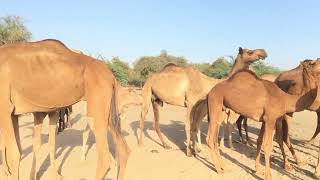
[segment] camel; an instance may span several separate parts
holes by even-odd
[[[239,134],[240,140],[242,142],[245,144],[247,144],[251,146],[252,146],[251,140],[250,139],[248,133],[247,118],[243,116],[240,115],[237,120],[236,122]],[[272,82],[276,81],[275,80],[278,76],[279,75],[271,74],[264,74],[259,77],[262,79],[267,80]],[[242,135],[241,129],[242,125],[242,123],[245,131],[246,137],[246,142],[244,139]]]
[[[179,67],[173,64],[167,64],[160,72],[150,75],[146,81],[142,91],[143,99],[140,122],[140,132],[139,145],[142,146],[143,144],[144,122],[151,102],[154,114],[154,127],[164,148],[169,149],[171,148],[164,139],[161,132],[159,122],[159,107],[165,103],[177,106],[186,107],[187,109],[187,113],[185,122],[186,144],[187,145],[186,152],[187,156],[192,156],[190,144],[190,124],[191,120],[190,113],[195,103],[209,92],[209,90],[219,82],[224,80],[211,78],[203,74],[197,70],[191,67]],[[252,62],[262,59],[266,57],[266,52],[262,49],[251,50],[239,48],[239,51],[232,71],[236,72],[240,69],[247,69]],[[202,149],[199,129],[197,135],[199,149]]]
[[[303,69],[301,65],[291,70],[282,73],[274,79],[275,76],[268,76],[272,77],[279,88],[288,93],[297,95],[300,94],[303,89],[304,84],[303,83],[303,74],[302,76]],[[305,163],[299,159],[296,154],[290,141],[289,134],[288,136],[289,127],[293,114],[294,113],[289,113],[283,117],[284,122],[280,124],[280,127],[278,127],[279,123],[278,122],[276,132],[282,133],[279,131],[283,131],[282,135],[277,133],[277,139],[279,138],[278,142],[284,159],[284,168],[288,170],[292,169],[291,163],[287,159],[283,146],[283,140],[289,149],[291,153],[295,159],[298,165]],[[306,110],[315,111],[317,114],[318,118],[316,131],[312,137],[308,142],[308,144],[313,142],[320,130],[320,112],[319,107],[320,109],[319,97],[317,97],[313,104],[309,107],[306,108]],[[240,117],[237,121],[238,129],[241,137],[241,120]],[[244,127],[245,131],[248,138],[246,125]],[[246,119],[244,119],[244,124],[246,124]],[[317,61],[320,60],[318,57]],[[319,79],[317,76],[317,80]],[[307,61],[309,60],[304,60]]]
[[[119,98],[119,102],[120,120],[123,121],[127,118],[126,117],[125,114],[124,114],[128,107],[132,105],[141,105],[142,103],[142,96],[138,92],[133,89],[129,88],[126,88],[119,86],[118,90]],[[88,123],[83,133],[83,142],[81,159],[83,162],[86,158],[87,146],[86,144],[88,140],[89,137],[90,127]]]
[[[121,133],[120,121],[118,115],[117,81],[104,63],[88,56],[72,52],[62,42],[55,40],[45,40],[36,42],[5,45],[0,47],[0,83],[1,87],[0,96],[0,111],[1,119],[0,127],[5,168],[7,166],[10,178],[15,180],[19,179],[20,149],[20,142],[18,130],[16,123],[18,115],[29,113],[38,113],[39,116],[35,116],[35,123],[44,116],[42,114],[48,113],[55,125],[50,123],[50,127],[55,127],[58,117],[57,111],[74,104],[83,99],[87,101],[88,105],[87,112],[92,122],[98,150],[98,159],[96,173],[96,179],[100,179],[104,177],[110,165],[110,154],[107,148],[108,146],[105,136],[108,129],[110,130],[117,148],[117,158],[119,161],[118,179],[123,179],[125,169],[130,150],[126,142]],[[53,165],[55,173],[57,171]],[[64,81],[60,81],[63,77]]]
[[[71,120],[72,106],[70,106],[64,109],[59,111],[58,114],[59,112],[58,128],[58,133],[61,132],[66,128],[71,128],[72,124],[71,125]],[[65,118],[66,115],[66,120]]]
[[[316,77],[320,72],[320,62],[314,61],[307,61],[301,63],[303,67],[303,77],[304,87],[302,93],[299,95],[294,95],[288,94],[280,89],[275,83],[261,79],[252,72],[247,70],[239,71],[227,80],[216,85],[209,93],[207,98],[208,108],[208,116],[210,120],[208,132],[207,142],[210,148],[212,161],[218,173],[222,173],[226,170],[221,159],[219,152],[219,148],[217,145],[217,135],[219,130],[219,126],[225,115],[224,110],[228,108],[239,114],[243,115],[252,119],[263,122],[257,142],[256,167],[257,174],[261,174],[260,159],[260,152],[263,144],[264,146],[266,168],[265,175],[265,179],[271,179],[270,162],[270,157],[273,147],[273,131],[277,120],[287,113],[294,112],[304,109],[312,104],[317,95],[317,86]],[[249,103],[243,103],[244,101]]]

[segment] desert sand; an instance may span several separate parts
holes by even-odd
[[[137,133],[139,124],[140,106],[131,107],[127,110],[126,115],[127,119],[122,122],[122,132],[126,139],[132,151],[128,163],[125,176],[127,180],[194,180],[229,179],[243,180],[248,179],[263,179],[265,176],[256,176],[254,172],[254,161],[256,150],[255,144],[261,123],[255,122],[249,119],[249,136],[254,140],[254,147],[252,147],[239,143],[238,131],[233,131],[237,134],[233,137],[235,151],[227,147],[221,150],[224,162],[230,170],[230,172],[220,175],[216,173],[210,159],[207,146],[205,144],[205,149],[195,157],[187,157],[185,154],[185,144],[184,146],[185,135],[183,122],[185,118],[186,110],[185,108],[166,105],[160,109],[161,127],[164,134],[171,143],[172,149],[167,151],[160,145],[160,141],[153,129],[153,113],[151,107],[145,123],[146,131],[146,135],[143,148],[137,145]],[[86,160],[81,162],[82,131],[87,123],[83,115],[84,111],[84,103],[80,102],[74,106],[72,117],[73,124],[72,128],[67,129],[57,136],[56,156],[60,174],[67,180],[87,179],[88,180],[94,179],[97,159],[96,148],[93,134],[91,133],[88,141],[89,147]],[[290,133],[294,147],[299,156],[308,161],[306,165],[299,167],[293,163],[294,169],[290,172],[283,170],[281,153],[276,142],[274,142],[274,150],[272,154],[271,163],[272,173],[273,179],[314,179],[313,173],[317,160],[319,141],[318,137],[313,145],[305,147],[302,142],[311,138],[316,126],[316,116],[314,112],[305,111],[295,114]],[[33,119],[31,115],[27,115],[20,117],[19,123],[23,152],[20,167],[20,179],[24,180],[29,179],[32,157]],[[48,145],[48,118],[45,119],[42,134],[42,144],[40,158],[38,162],[38,179],[50,180]],[[111,169],[105,178],[109,180],[116,179],[116,174],[115,163],[113,162]],[[202,138],[204,145],[207,131],[207,120],[202,123]],[[286,149],[291,161],[293,162],[293,158]],[[109,146],[114,147],[110,137]]]

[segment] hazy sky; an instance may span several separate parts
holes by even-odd
[[[271,64],[286,69],[294,67],[303,59],[320,57],[320,1],[300,0],[242,0],[237,2],[228,0],[218,1],[192,1],[184,0],[178,1],[156,0],[142,1],[88,1],[84,2],[67,0],[57,0],[48,2],[40,1],[24,1],[12,0],[0,3],[0,16],[9,15],[17,15],[23,17],[26,24],[33,35],[33,40],[40,40],[46,38],[54,38],[63,41],[67,46],[94,54],[101,54],[108,58],[118,56],[127,62],[131,62],[144,55],[158,55],[161,49],[166,49],[171,55],[182,56],[193,62],[211,62],[219,56],[235,55],[239,46],[250,48],[265,48],[269,55],[266,60]]]

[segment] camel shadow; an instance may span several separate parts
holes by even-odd
[[[181,150],[185,150],[185,146],[184,142],[185,136],[185,130],[184,123],[180,121],[170,120],[170,124],[165,125],[161,124],[160,123],[160,128],[163,135],[167,139],[175,145]],[[149,139],[160,146],[162,146],[162,144],[160,141],[160,139],[156,139],[152,138],[148,132],[149,131],[155,131],[153,127],[153,122],[149,121],[145,121],[144,128],[144,133],[145,137]],[[138,136],[137,131],[139,127],[139,121],[134,121],[130,123],[130,126],[135,134],[138,143]]]
[[[59,134],[59,136],[57,136],[56,143],[56,159],[60,157],[61,156],[63,156],[60,164],[56,164],[58,165],[58,172],[61,172],[63,166],[74,149],[78,146],[82,146],[82,135],[83,131],[70,128],[69,129],[65,129],[63,133]],[[50,165],[50,162],[49,155],[48,153],[47,157],[44,162],[40,166],[38,175],[41,180],[42,175],[49,169]],[[112,137],[110,133],[109,132],[106,138],[108,142],[109,150],[114,159],[115,159],[115,146]],[[92,132],[90,130],[88,141],[87,143],[88,147],[86,152],[85,152],[87,156],[87,154],[95,142],[95,139]],[[41,137],[43,142],[47,140],[48,140],[48,135],[45,135]],[[123,131],[122,134],[127,135],[129,134],[125,131]],[[79,161],[80,163],[81,156],[79,156]]]

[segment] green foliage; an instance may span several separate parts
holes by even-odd
[[[185,58],[168,55],[166,51],[164,50],[162,50],[159,56],[144,56],[138,59],[134,64],[134,71],[138,73],[139,76],[140,74],[140,79],[141,81],[145,81],[150,73],[152,73],[160,71],[165,65],[169,63],[173,63],[179,66],[187,66],[187,61]]]
[[[31,33],[24,24],[22,20],[19,16],[6,16],[0,18],[0,46],[5,44],[19,42],[23,42],[30,41],[31,37]]]
[[[130,69],[128,64],[120,60],[119,57],[113,57],[111,60],[106,62],[108,66],[111,70],[119,83],[124,86],[128,85],[129,77],[129,73]]]
[[[264,74],[280,74],[281,72],[281,70],[280,69],[269,65],[262,61],[259,61],[252,64],[253,69],[254,69],[256,74],[259,76],[263,75]]]
[[[226,59],[222,57],[220,58],[219,58],[211,64],[208,63],[196,64],[191,65],[196,68],[200,71],[208,76],[213,77],[219,79],[226,77],[229,73],[231,69],[232,65],[232,63],[226,60]]]
[[[144,56],[140,58],[134,63],[134,67],[132,69],[128,64],[124,62],[118,57],[113,57],[110,61],[106,60],[103,56],[99,55],[95,58],[105,61],[109,68],[110,68],[117,79],[123,86],[132,85],[142,87],[145,81],[151,73],[160,71],[166,64],[170,63],[174,63],[180,66],[191,66],[197,69],[208,76],[213,77],[219,79],[227,77],[232,67],[234,60],[232,57],[228,57],[232,60],[228,60],[223,57],[216,59],[212,64],[208,63],[187,63],[187,60],[182,57],[177,57],[169,55],[163,49],[159,56]],[[260,61],[251,65],[259,76],[263,74],[278,74],[281,72],[280,69],[271,66],[262,61]]]
[[[210,68],[205,71],[205,74],[211,77],[213,77],[219,79],[226,77],[229,73],[231,69],[232,65],[232,64],[225,59],[223,58],[219,58],[215,61],[214,61]]]

